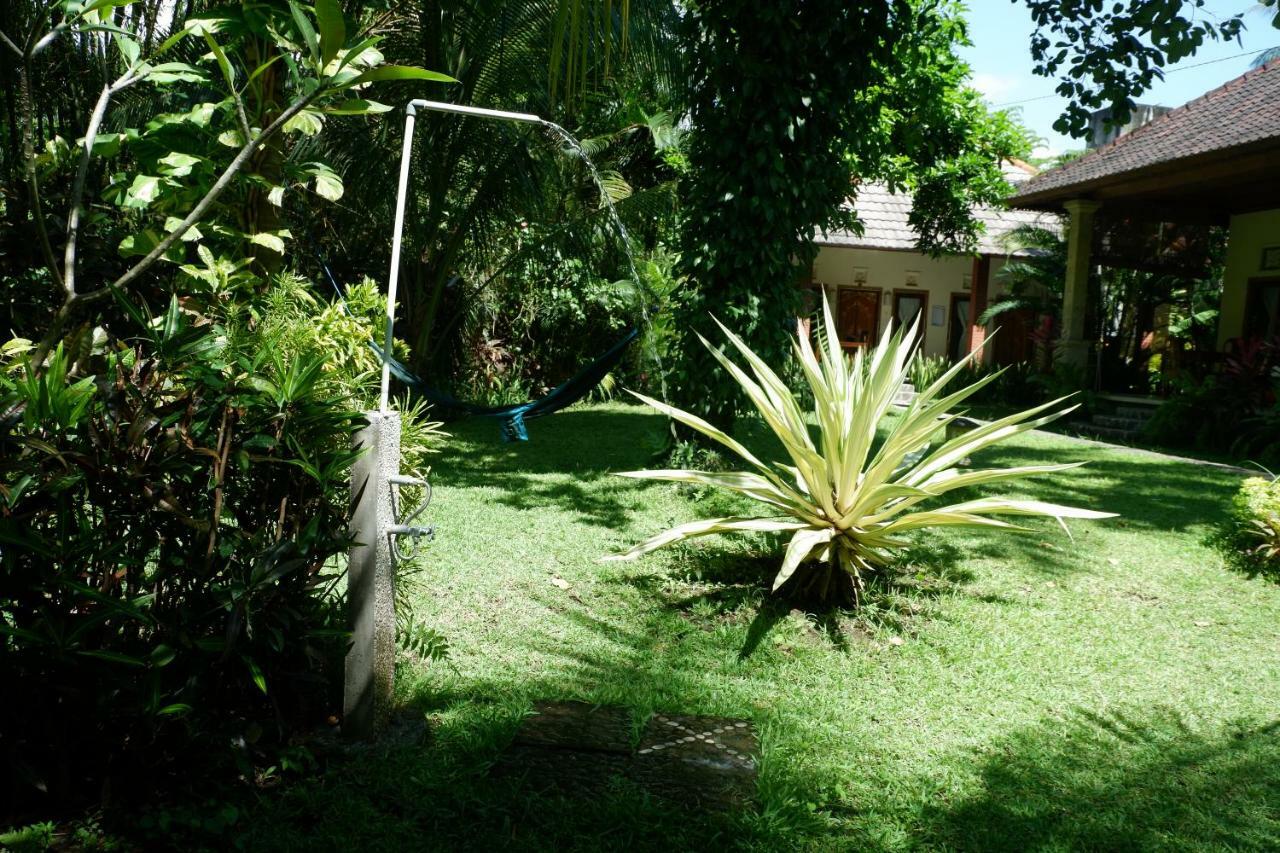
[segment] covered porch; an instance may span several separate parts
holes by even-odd
[[[1220,352],[1239,339],[1274,337],[1280,330],[1280,62],[1274,62],[1241,77],[1099,149],[1026,182],[1009,201],[1014,208],[1064,213],[1067,221],[1068,248],[1058,360],[1085,369],[1094,364],[1095,344],[1087,320],[1092,310],[1089,280],[1099,265],[1173,273],[1193,278],[1206,277],[1222,260],[1211,256],[1208,232],[1215,226],[1229,229],[1216,343]]]

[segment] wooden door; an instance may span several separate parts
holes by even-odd
[[[994,321],[998,330],[993,344],[992,361],[996,366],[1006,366],[1032,360],[1034,353],[1031,333],[1035,327],[1035,314],[1029,307],[1002,312]]]
[[[845,348],[855,348],[875,345],[878,339],[879,318],[881,294],[879,290],[861,288],[841,287],[838,294],[837,325],[841,343]]]

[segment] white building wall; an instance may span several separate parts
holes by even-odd
[[[837,305],[835,290],[842,285],[881,290],[880,331],[882,337],[892,317],[894,290],[928,292],[924,346],[925,354],[945,354],[950,318],[951,293],[969,294],[973,257],[953,255],[935,259],[920,253],[903,251],[862,249],[823,246],[813,265],[813,283],[826,286],[833,308]],[[996,275],[1005,262],[1004,258],[991,258],[989,299],[993,299],[1000,291]],[[934,325],[940,316],[941,324]]]

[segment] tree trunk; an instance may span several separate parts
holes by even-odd
[[[246,105],[250,123],[265,128],[278,117],[282,110],[284,88],[283,63],[277,62],[256,79],[255,102]],[[241,212],[242,230],[247,234],[275,232],[283,227],[280,209],[269,200],[269,191],[254,185],[249,189]],[[262,145],[245,168],[245,174],[257,174],[274,186],[282,184],[283,177],[285,133],[278,133]],[[257,272],[262,275],[269,276],[279,271],[283,263],[283,255],[266,246],[253,244],[248,248]],[[267,41],[251,41],[246,48],[247,65],[251,69],[271,61],[277,52],[274,43]]]

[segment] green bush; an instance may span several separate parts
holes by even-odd
[[[1185,380],[1179,383],[1171,397],[1159,408],[1144,429],[1144,437],[1157,444],[1223,453],[1268,465],[1280,464],[1280,360],[1280,351],[1273,344],[1250,341],[1238,345],[1226,358],[1217,372],[1200,380]]]
[[[920,355],[911,361],[909,373],[909,382],[916,389],[923,389],[932,385],[934,381],[943,375],[950,366],[950,362],[946,357],[939,355],[928,356]]]
[[[977,405],[1020,406],[1030,405],[1062,395],[1046,395],[1041,375],[1031,362],[1019,362],[999,369],[983,363],[969,362],[947,387],[952,392],[976,384],[992,374],[999,372],[1000,376],[983,386],[969,401]]]
[[[1275,575],[1280,573],[1280,479],[1272,477],[1252,477],[1244,481],[1233,499],[1230,518],[1216,538],[1216,543],[1230,564],[1251,574]]]
[[[383,334],[387,299],[373,280],[366,278],[348,287],[343,302],[324,302],[314,295],[310,281],[289,272],[276,275],[259,305],[237,307],[229,334],[233,345],[252,349],[256,340],[267,339],[281,360],[288,362],[316,353],[324,353],[323,366],[317,381],[326,394],[347,399],[352,408],[363,411],[378,407],[382,361],[369,345]],[[395,404],[401,415],[401,454],[403,470],[425,475],[430,456],[437,452],[446,436],[424,402],[413,402],[406,397]],[[398,358],[407,359],[407,347],[397,338],[394,347]]]
[[[323,350],[297,351],[286,358],[269,337],[231,345],[223,327],[184,314],[175,298],[165,316],[133,344],[110,338],[71,372],[65,350],[56,349],[41,374],[20,354],[0,373],[0,411],[7,413],[0,441],[0,680],[14,686],[0,705],[0,799],[15,802],[38,791],[63,799],[165,764],[181,750],[204,757],[227,754],[227,743],[238,743],[241,758],[285,736],[294,722],[320,717],[331,709],[325,676],[343,650],[342,620],[334,590],[345,548],[351,437],[362,421],[348,398],[325,386]]]
[[[1161,446],[1225,453],[1229,453],[1241,435],[1249,413],[1242,400],[1236,397],[1229,383],[1217,376],[1209,376],[1201,382],[1187,382],[1159,407],[1144,427],[1142,435],[1144,439]]]

